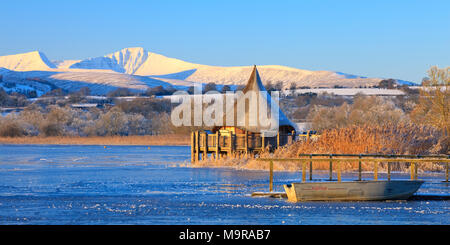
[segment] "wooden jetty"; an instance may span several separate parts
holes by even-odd
[[[424,162],[437,162],[445,165],[445,182],[449,182],[449,174],[450,156],[446,155],[383,155],[325,154],[300,154],[298,158],[260,158],[256,160],[269,162],[269,192],[264,194],[268,197],[273,191],[273,166],[274,162],[285,161],[290,161],[302,163],[301,182],[291,183],[284,186],[288,200],[293,201],[328,200],[341,201],[364,200],[406,199],[410,197],[414,194],[424,181],[418,180],[417,165]],[[409,181],[401,180],[391,180],[391,164],[405,163],[409,163],[411,176]],[[340,164],[345,162],[358,162],[358,179],[355,181],[342,181]],[[326,161],[330,164],[328,181],[317,182],[313,181],[313,163]],[[362,180],[362,162],[373,162],[373,180]],[[378,180],[378,165],[383,162],[387,164],[387,180]],[[337,182],[333,178],[333,165],[336,164],[337,178]],[[308,162],[309,164],[309,181],[306,180]],[[264,195],[259,192],[259,196]]]

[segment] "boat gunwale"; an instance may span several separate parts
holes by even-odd
[[[284,188],[290,202],[317,201],[372,201],[395,200],[405,200],[411,197],[420,187],[425,181],[421,180],[365,180],[361,181],[351,181],[335,182],[331,181],[325,182],[295,182],[288,184],[283,185]],[[386,184],[389,183],[393,183],[391,184],[400,183],[404,184],[409,183],[414,184],[417,188],[413,191],[404,191],[404,192],[387,195],[365,196],[364,195],[358,196],[332,196],[326,197],[318,195],[316,196],[311,195],[305,196],[300,194],[296,188],[302,185],[329,185],[366,184]],[[328,190],[322,190],[325,191],[330,191]]]

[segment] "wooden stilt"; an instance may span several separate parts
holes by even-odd
[[[280,144],[280,133],[278,130],[277,135],[277,148],[279,148]]]
[[[358,172],[358,180],[361,181],[362,179],[362,166],[361,157],[361,153],[359,156]]]
[[[374,162],[374,179],[375,181],[378,180],[378,162]]]
[[[387,178],[389,182],[391,179],[391,162],[386,163],[388,164],[387,173]]]
[[[265,140],[264,133],[261,133],[261,150],[264,151],[265,147]]]
[[[196,162],[200,160],[200,155],[199,153],[200,149],[199,145],[200,141],[199,137],[200,139],[199,131],[195,131],[195,140],[194,138],[195,142],[195,160]]]
[[[333,167],[332,158],[332,154],[330,154],[329,170],[329,180],[332,181],[332,171]]]
[[[233,145],[234,145],[233,142],[233,134],[234,133],[230,132],[229,139],[229,152],[227,153],[230,157],[231,155],[231,153],[234,152]]]
[[[246,129],[245,134],[244,138],[245,137],[244,141],[245,153],[245,157],[248,158],[248,132]]]
[[[307,164],[306,162],[302,162],[302,182],[306,182],[306,164]]]
[[[273,161],[270,161],[270,167],[269,165],[270,170],[269,177],[269,191],[272,192],[273,190]]]
[[[220,152],[219,139],[220,135],[218,130],[216,133],[215,143],[216,147],[215,149],[216,159],[220,159]]]
[[[195,143],[194,136],[195,138],[194,132],[191,132],[191,142],[190,140],[191,146],[191,163],[194,163],[195,161]]]
[[[295,138],[296,134],[295,136],[295,131],[293,131],[291,132],[292,138],[292,142],[290,143],[294,143],[295,142]]]
[[[416,166],[420,163],[416,163],[418,164],[415,164],[414,171],[414,179],[417,180],[418,178],[418,173],[417,175],[418,171],[417,173],[418,169],[418,166]]]
[[[413,162],[411,162],[410,168],[411,180],[414,180],[415,178],[415,163]]]
[[[445,182],[449,182],[449,163],[446,163],[446,178]]]
[[[341,182],[341,166],[342,168],[341,164],[343,163],[339,162],[337,164],[337,178],[338,182]]]
[[[202,160],[206,160],[207,158],[207,133],[205,132],[203,132],[203,145]]]

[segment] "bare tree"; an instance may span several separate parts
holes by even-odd
[[[126,115],[121,109],[117,107],[114,107],[106,113],[100,116],[99,120],[97,122],[97,127],[101,131],[97,133],[100,135],[125,135],[128,129],[127,126],[127,119]]]
[[[412,112],[412,116],[416,122],[432,125],[442,130],[446,136],[450,136],[450,67],[443,68],[441,69],[436,66],[434,66],[429,69],[428,74],[429,79],[423,81],[423,87],[420,92],[420,97],[419,102]]]

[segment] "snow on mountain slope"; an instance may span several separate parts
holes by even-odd
[[[126,48],[111,54],[105,56],[111,59],[117,64],[124,69],[124,73],[130,74],[134,74],[147,59],[149,54],[150,53],[140,47],[136,47],[132,48]]]
[[[28,53],[0,57],[0,66],[9,69],[7,80],[20,79],[24,74],[12,72],[29,71],[50,71],[41,79],[48,79],[59,86],[72,89],[76,87],[73,83],[77,83],[81,86],[97,86],[120,87],[143,90],[149,87],[161,85],[166,86],[170,84],[177,86],[190,86],[196,83],[211,83],[233,85],[243,85],[247,82],[252,66],[241,66],[227,67],[196,64],[150,52],[140,47],[134,47],[120,50],[103,56],[80,60],[70,60],[51,62],[46,58],[44,54],[36,51]],[[276,65],[262,65],[258,67],[262,81],[266,84],[270,83],[275,84],[281,82],[284,88],[288,88],[293,85],[297,87],[305,86],[310,87],[333,87],[337,85],[347,87],[356,87],[379,84],[380,78],[370,78],[338,72],[328,71],[312,71]],[[26,73],[26,77],[30,75],[35,73]],[[103,91],[98,89],[99,93]]]
[[[72,64],[69,68],[90,69],[98,69],[111,70],[116,72],[130,74],[134,74],[139,68],[148,58],[149,52],[139,47],[133,48],[126,48],[110,54],[101,57],[89,58]]]
[[[12,71],[4,68],[0,68],[0,74],[4,82],[20,84],[30,84],[37,88],[36,89],[45,93],[52,89],[48,85],[55,87],[64,89],[70,92],[78,91],[81,87],[90,87],[92,94],[99,95],[104,95],[113,90],[120,88],[127,88],[133,91],[138,91],[142,92],[146,90],[150,87],[160,86],[167,87],[172,86],[171,83],[153,78],[134,75],[109,72],[92,72],[88,70],[72,72],[46,71]],[[186,87],[182,84],[173,87],[177,89],[185,89]]]
[[[138,75],[165,78],[174,78],[194,82],[223,84],[234,85],[244,85],[247,81],[250,73],[253,66],[225,67],[204,65],[186,62],[181,60],[149,52],[149,55],[147,59],[134,74]],[[297,86],[323,87],[332,87],[336,85],[353,87],[363,85],[375,85],[382,79],[376,78],[368,78],[347,74],[328,71],[312,71],[276,65],[263,65],[258,67],[261,77],[265,84],[272,83],[282,82],[284,88],[287,88],[293,84]]]
[[[178,59],[172,58],[167,57],[159,54],[149,52],[148,58],[135,73],[137,75],[149,76],[154,75],[163,75],[183,72],[189,70],[197,69],[204,67],[209,67],[206,65],[196,64],[183,61]]]
[[[332,87],[336,85],[352,87],[363,85],[376,85],[381,80],[378,78],[364,78],[355,76],[355,78],[351,78],[329,71],[310,71],[282,66],[270,65],[263,65],[257,67],[264,84],[281,82],[284,88],[288,88],[292,84],[298,87],[300,86],[319,87]],[[198,68],[195,73],[194,73],[185,80],[192,81],[200,81],[204,83],[212,82],[219,84],[231,84],[243,85],[247,82],[249,74],[251,73],[252,66],[238,67],[220,67],[204,66]]]
[[[153,75],[150,77],[161,78],[174,79],[181,80],[185,80],[190,76],[198,70],[196,69],[191,69],[193,70],[188,70],[180,72],[168,74],[162,75]]]
[[[182,72],[204,66],[205,65],[194,64],[177,59],[146,51],[146,50],[140,47],[135,47],[133,48],[126,48],[110,54],[100,57],[91,58],[80,61],[71,65],[70,68],[93,69],[97,69],[112,70],[121,73],[149,76],[154,75],[163,75]]]
[[[6,68],[6,69],[19,71],[38,70],[46,70],[57,67],[51,62],[50,62],[44,54],[38,51],[34,51],[32,52],[24,53],[20,54],[3,56],[0,56],[0,67]]]
[[[81,61],[82,60],[60,60],[56,61],[52,61],[52,63],[57,67],[55,68],[62,69],[67,69],[72,65]]]
[[[150,87],[160,86],[166,87],[170,85],[166,82],[159,80],[147,77],[143,77],[134,75],[126,74],[115,73],[85,72],[65,72],[61,73],[56,73],[48,77],[52,80],[56,81],[55,85],[72,90],[71,85],[73,82],[81,84],[85,86],[96,85],[100,85],[112,87],[116,88],[121,87],[137,90],[144,91]],[[66,83],[70,85],[62,85]]]
[[[116,71],[116,72],[123,73],[125,72],[125,69],[118,64],[112,59],[108,57],[94,57],[96,58],[91,58],[84,60],[81,61],[77,63],[72,64],[69,68],[88,69],[100,69]]]

